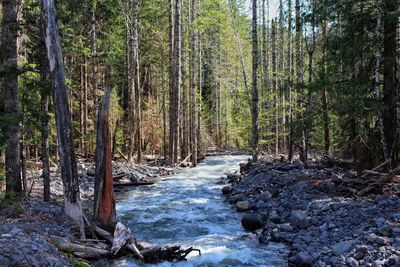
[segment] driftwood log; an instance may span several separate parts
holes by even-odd
[[[113,186],[116,187],[135,186],[150,185],[152,185],[154,184],[154,182],[126,182],[124,183],[114,183]]]
[[[111,255],[111,251],[107,248],[108,246],[104,244],[98,243],[96,245],[92,244],[85,244],[85,245],[74,243],[66,238],[54,236],[49,236],[50,241],[54,243],[62,251],[71,253],[76,256],[81,258],[88,259],[95,259],[103,257],[107,257]]]
[[[201,255],[201,251],[199,249],[195,249],[191,247],[185,250],[183,248],[182,250],[180,246],[174,246],[162,248],[155,246],[157,247],[153,247],[143,250],[142,253],[144,258],[144,262],[147,263],[158,263],[164,261],[171,261],[169,262],[177,261],[181,261],[185,260],[189,253],[195,251],[199,253],[199,255]]]

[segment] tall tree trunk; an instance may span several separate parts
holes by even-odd
[[[301,9],[300,0],[295,0],[295,5],[296,27],[296,34],[295,38],[296,54],[296,82],[297,86],[302,86],[303,80],[303,61],[302,38],[302,33],[303,29],[302,24]],[[304,96],[304,90],[300,89],[298,100],[298,106],[299,112],[298,117],[302,119],[305,116],[301,110],[303,108]],[[299,149],[300,161],[304,161],[303,157],[304,157],[303,145],[299,145]]]
[[[279,95],[277,85],[277,57],[276,36],[276,21],[272,20],[271,32],[272,46],[272,89],[274,94],[275,112],[275,150],[276,156],[279,152],[279,102],[278,104]]]
[[[131,125],[130,121],[131,115],[131,65],[130,58],[131,52],[130,43],[131,37],[130,32],[130,6],[129,1],[126,1],[125,6],[124,22],[125,26],[125,42],[124,73],[124,80],[122,94],[121,99],[122,97],[122,108],[124,112],[123,116],[124,128],[124,133],[123,133],[125,144],[123,147],[123,152],[127,152],[129,161],[130,159],[130,151],[132,142],[131,141],[131,133],[130,135]]]
[[[311,19],[311,43],[306,42],[307,50],[309,59],[308,62],[308,85],[309,87],[307,91],[307,96],[305,110],[305,116],[309,116],[311,107],[311,87],[313,80],[313,58],[316,46],[315,27],[316,27],[315,14],[315,6],[314,0],[312,0],[311,3],[312,14]],[[305,119],[303,134],[303,146],[302,150],[303,154],[301,157],[301,161],[306,165],[308,164],[309,142],[311,129],[312,128],[311,124],[311,120]]]
[[[202,90],[203,86],[202,65],[202,48],[201,35],[199,32],[198,39],[198,96],[199,94],[198,101],[197,122],[197,145],[198,143],[197,151],[198,155],[197,156],[201,153],[203,148],[202,145],[202,131],[201,133],[202,125]],[[200,6],[200,2],[199,0],[199,4]]]
[[[110,96],[110,91],[108,89],[102,100],[102,104],[98,119],[97,130],[96,153],[95,189],[94,198],[94,217],[103,225],[111,229],[116,223],[116,215],[115,202],[113,188],[112,165],[111,137],[110,133],[109,122]]]
[[[180,0],[175,0],[175,4],[174,37],[174,46],[173,63],[174,61],[173,70],[173,81],[174,79],[171,95],[172,102],[171,100],[170,125],[170,157],[172,163],[178,163],[179,147],[179,116],[180,106],[181,64],[181,36],[180,32],[181,26],[181,7]]]
[[[393,147],[396,138],[397,124],[397,104],[398,100],[395,77],[396,77],[396,29],[397,23],[396,14],[398,6],[396,0],[382,0],[385,8],[385,14],[383,19],[384,29],[383,57],[384,71],[383,102],[384,106],[383,116],[383,121],[386,151],[392,157],[396,154],[395,147]]]
[[[279,140],[279,142],[282,142],[280,146],[281,146],[282,150],[286,152],[286,143],[287,145],[286,136],[286,107],[287,91],[284,84],[284,48],[285,50],[284,43],[284,23],[283,4],[282,0],[280,0],[279,28],[279,57],[278,70],[279,72],[278,87],[280,99],[279,107],[281,114],[278,115],[281,117],[281,129],[283,136],[282,140]]]
[[[50,201],[50,174],[49,151],[49,134],[50,130],[49,125],[49,118],[48,114],[49,108],[49,94],[47,86],[42,85],[41,92],[41,112],[42,118],[41,139],[42,147],[41,151],[42,167],[42,175],[44,187],[43,188],[43,195],[45,203]],[[45,45],[43,42],[43,61],[40,65],[40,77],[42,84],[46,84],[47,69],[45,61],[46,56],[45,53]]]
[[[191,0],[190,19],[190,37],[189,42],[190,50],[189,77],[190,75],[189,88],[190,92],[189,96],[190,108],[190,138],[191,158],[192,166],[197,166],[197,137],[196,114],[197,110],[196,88],[196,49],[197,33],[195,27],[195,22],[197,14],[197,10],[198,0]]]
[[[88,149],[88,107],[87,103],[88,97],[88,69],[87,58],[88,57],[84,56],[84,110],[83,121],[84,119],[83,125],[84,145],[84,152],[85,158],[88,158],[89,154]]]
[[[18,26],[18,16],[19,0],[9,0],[7,1],[3,1],[2,8],[2,12],[3,16],[2,21],[1,48],[1,59],[3,70],[4,70],[2,84],[3,88],[4,110],[5,117],[8,122],[6,133],[5,163],[6,173],[6,192],[10,194],[18,194],[22,193],[21,169],[20,156],[20,137],[18,91],[18,54],[17,50]]]
[[[257,78],[258,72],[257,74],[258,68],[258,48],[257,25],[257,0],[253,0],[253,4],[252,8],[253,12],[252,23],[252,42],[253,46],[252,55],[252,156],[253,162],[258,162],[258,142],[259,138],[258,127],[258,95]]]
[[[170,115],[169,122],[169,162],[173,164],[174,158],[173,160],[174,146],[174,125],[175,121],[172,117],[174,112],[175,103],[174,102],[174,83],[175,79],[174,74],[174,38],[175,34],[174,11],[174,0],[169,0],[169,67],[168,71],[169,75],[168,74],[169,80],[169,117]]]
[[[137,160],[139,162],[141,162],[142,152],[142,117],[141,104],[142,98],[141,100],[142,92],[141,94],[140,75],[139,48],[139,30],[140,8],[140,0],[132,0],[133,9],[132,30],[133,31],[132,36],[133,40],[132,41],[132,58],[134,86],[135,104],[136,109],[135,111],[136,117],[134,117],[136,122],[136,126],[135,128],[137,132],[136,134]]]
[[[167,120],[166,101],[166,95],[165,80],[164,53],[164,49],[162,39],[160,45],[161,65],[161,70],[162,90],[162,112],[163,132],[163,155],[165,162],[167,159],[167,146],[166,142],[167,136]]]
[[[291,162],[293,158],[293,146],[294,144],[293,140],[294,136],[293,113],[293,99],[294,97],[292,85],[293,85],[293,73],[292,50],[292,0],[288,0],[288,25],[287,56],[287,65],[288,87],[289,98],[288,105],[289,103],[288,112],[289,133],[288,140],[288,161]]]
[[[327,50],[326,46],[327,38],[328,24],[326,20],[323,21],[322,30],[323,38],[325,43],[323,47],[323,69],[324,85],[322,89],[322,95],[321,95],[323,115],[324,140],[324,155],[329,158],[330,146],[330,133],[329,124],[328,103],[327,89],[326,87],[328,83],[327,74]]]
[[[53,91],[57,129],[58,143],[58,149],[60,157],[61,173],[63,183],[65,210],[66,214],[81,225],[81,238],[85,236],[83,224],[83,217],[81,204],[76,159],[74,148],[74,144],[72,126],[68,104],[68,98],[65,81],[64,66],[60,40],[56,20],[56,12],[53,0],[40,0],[41,9],[44,28],[45,41]]]
[[[182,63],[181,67],[182,77],[182,139],[181,156],[183,159],[187,157],[189,149],[188,142],[189,138],[188,127],[188,112],[187,110],[188,106],[188,102],[186,80],[186,51],[185,34],[185,30],[184,9],[185,11],[184,1],[182,0],[181,3],[182,16],[181,17],[181,41]]]
[[[91,20],[92,46],[92,77],[93,97],[93,101],[94,109],[93,120],[96,126],[97,115],[98,116],[97,91],[98,87],[97,80],[97,46],[96,25],[96,10],[97,0],[92,0],[92,16]]]

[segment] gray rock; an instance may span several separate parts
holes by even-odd
[[[278,211],[273,210],[269,215],[269,220],[274,223],[279,224],[281,221],[281,216],[276,212]]]
[[[343,241],[333,246],[332,251],[334,255],[339,256],[340,256],[349,252],[353,247],[353,242],[349,241]]]
[[[233,189],[232,188],[231,186],[226,186],[222,188],[222,193],[225,195],[227,195],[231,193]]]
[[[380,260],[376,260],[372,263],[371,267],[383,267],[384,266],[384,262]]]
[[[252,231],[263,228],[265,224],[265,222],[261,216],[257,214],[251,213],[253,214],[248,214],[244,215],[241,221],[242,226],[247,230]]]
[[[350,267],[358,267],[359,265],[358,261],[351,257],[347,259],[347,265]]]
[[[293,263],[296,267],[308,267],[313,265],[313,263],[314,259],[307,253],[305,252],[301,252],[296,255],[290,258],[289,257],[289,262]]]
[[[292,211],[290,217],[290,222],[292,226],[302,229],[305,229],[309,227],[311,223],[311,221],[310,217],[308,217],[304,211],[298,210],[294,210],[296,211]]]
[[[258,199],[266,200],[270,200],[272,198],[272,194],[268,191],[266,191],[264,192],[258,196],[260,198]]]
[[[249,210],[250,205],[249,201],[240,201],[236,203],[236,207],[237,211],[245,211]]]
[[[375,240],[376,243],[382,245],[387,245],[389,243],[389,239],[390,238],[386,237],[377,236]]]
[[[15,227],[7,234],[9,234],[13,236],[17,235],[24,232],[22,229]]]

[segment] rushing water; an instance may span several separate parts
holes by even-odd
[[[138,240],[143,240],[152,244],[163,245],[179,244],[186,248],[191,246],[201,249],[203,255],[198,257],[196,251],[190,254],[187,262],[171,263],[166,262],[156,266],[286,266],[282,256],[284,249],[281,245],[273,244],[267,245],[260,245],[254,235],[244,231],[240,224],[241,215],[236,213],[223,199],[221,192],[222,185],[218,185],[219,178],[228,172],[238,170],[238,164],[248,159],[244,156],[219,156],[207,158],[196,168],[188,169],[176,175],[165,178],[151,186],[138,187],[118,195],[117,210],[119,220],[131,228]],[[114,261],[113,266],[142,266],[131,258]]]

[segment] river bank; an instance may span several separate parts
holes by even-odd
[[[230,184],[222,189],[227,201],[239,212],[243,212],[242,223],[243,227],[258,234],[259,243],[280,242],[286,244],[290,249],[288,264],[294,266],[372,266],[376,267],[385,266],[400,266],[400,198],[398,193],[399,179],[393,179],[392,183],[385,185],[380,192],[362,197],[356,196],[365,186],[365,179],[348,170],[333,166],[329,163],[313,163],[308,168],[299,163],[290,164],[280,163],[261,163],[256,165],[246,164],[241,167],[242,173],[237,172],[226,177],[223,181]]]
[[[52,235],[67,238],[73,240],[78,238],[78,228],[63,213],[63,191],[59,168],[51,167],[51,203],[44,203],[42,199],[43,183],[40,176],[41,170],[32,168],[28,173],[29,192],[27,198],[7,204],[8,205],[0,208],[0,266],[73,266],[77,264],[77,259],[58,250],[56,245],[48,239]],[[122,162],[113,162],[113,173],[117,175],[126,174],[118,182],[124,183],[141,182],[155,182],[164,176],[172,174],[180,170],[168,167],[133,164],[129,164]],[[91,213],[93,204],[94,182],[94,168],[93,163],[80,160],[78,166],[82,204],[85,210]],[[115,189],[116,193],[128,190],[124,187]]]

